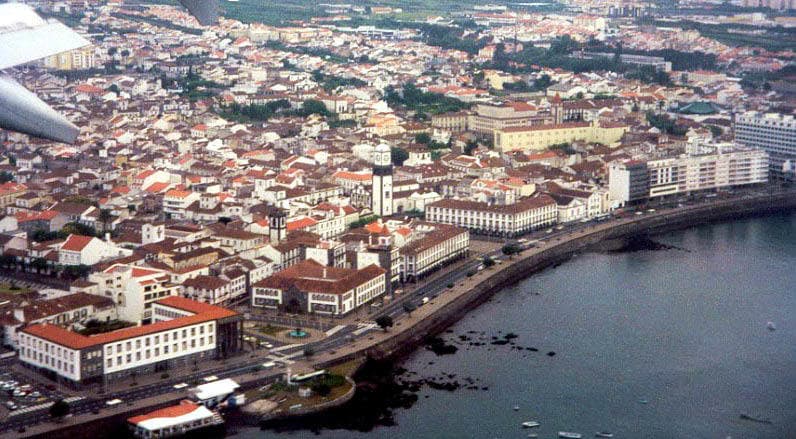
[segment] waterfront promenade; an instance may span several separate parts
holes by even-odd
[[[607,221],[580,225],[570,230],[552,235],[542,244],[468,277],[462,272],[452,286],[410,314],[401,314],[395,321],[395,326],[388,331],[371,332],[339,347],[317,352],[314,357],[297,362],[292,368],[324,368],[347,361],[368,356],[389,357],[409,352],[421,343],[426,336],[436,333],[458,320],[466,312],[486,300],[502,288],[582,251],[586,251],[598,244],[635,235],[688,227],[692,225],[735,218],[746,215],[796,209],[796,191],[754,196],[744,195],[735,198],[719,199],[702,204],[664,209]],[[123,413],[139,412],[182,397],[173,392],[147,400],[139,400],[118,411],[103,410],[102,414],[82,415],[68,419],[64,424],[43,423],[28,429],[22,436],[33,436],[57,432],[56,436],[68,436],[68,430],[112,416],[120,419]],[[276,378],[278,372],[267,377],[248,372],[231,376],[246,385],[256,385]],[[465,265],[461,271],[470,271]]]

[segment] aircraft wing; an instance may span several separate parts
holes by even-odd
[[[0,128],[6,129],[65,143],[74,143],[79,133],[79,128],[53,109],[31,92],[8,76],[0,75]]]
[[[19,65],[89,45],[90,42],[61,23],[54,20],[43,20],[30,6],[14,3],[0,4],[0,70]],[[79,133],[79,129],[64,117],[51,108],[34,94],[8,76],[0,74],[0,128],[6,129],[65,143],[73,143]]]
[[[218,0],[180,0],[180,3],[203,25],[210,25],[214,24],[218,21],[219,9]]]
[[[4,69],[89,45],[90,42],[63,24],[54,20],[47,21],[38,16],[35,11],[26,5],[14,3],[0,4],[0,69]]]

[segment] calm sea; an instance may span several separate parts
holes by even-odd
[[[410,372],[404,379],[460,383],[461,387],[451,392],[420,385],[414,405],[389,410],[394,426],[375,425],[367,432],[313,425],[312,430],[295,425],[288,431],[241,429],[236,437],[407,438],[525,438],[531,432],[551,439],[559,431],[574,431],[593,438],[596,431],[611,431],[616,438],[796,438],[796,215],[782,215],[700,227],[653,237],[655,241],[675,248],[666,250],[582,254],[553,269],[549,269],[497,294],[493,299],[465,317],[441,337],[460,348],[454,355],[439,356],[422,348],[400,364]],[[525,431],[519,424],[530,419],[542,423],[540,428]],[[507,344],[491,344],[509,333],[518,335]],[[770,420],[770,424],[740,419],[741,414]],[[776,331],[767,330],[769,320],[776,324]],[[334,416],[357,416],[344,410]]]

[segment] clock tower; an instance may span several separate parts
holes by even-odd
[[[381,217],[386,217],[392,215],[393,211],[393,203],[392,199],[393,191],[393,171],[391,157],[391,149],[389,145],[381,144],[375,148],[374,155],[374,165],[372,175],[372,189],[371,204],[373,213]]]

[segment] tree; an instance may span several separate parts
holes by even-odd
[[[404,161],[408,159],[409,155],[407,151],[401,148],[395,147],[391,147],[391,160],[394,166],[403,166]]]
[[[416,308],[416,307],[413,303],[409,302],[405,302],[403,305],[403,309],[407,314],[407,315],[411,316],[411,314]]]
[[[394,323],[392,317],[388,315],[383,315],[375,319],[375,323],[380,327],[386,332],[387,332],[388,328],[392,327]]]
[[[331,388],[328,384],[324,383],[316,383],[311,386],[311,390],[316,394],[323,397],[328,396],[331,392]]]
[[[520,253],[521,250],[520,247],[515,244],[507,244],[503,246],[501,250],[504,255],[511,256]]]
[[[6,183],[14,180],[14,178],[15,178],[13,174],[7,171],[3,171],[1,172],[0,173],[0,183]]]
[[[306,99],[302,104],[302,111],[303,115],[308,116],[314,114],[318,114],[324,116],[330,116],[331,114],[326,107],[324,103],[318,100],[310,99]]]
[[[484,257],[486,258],[483,258],[482,263],[485,268],[487,268],[491,267],[495,265],[495,263],[493,259],[488,257]]]
[[[49,411],[50,416],[55,419],[60,421],[62,419],[67,415],[68,415],[70,411],[70,407],[68,403],[62,399],[59,399],[50,406]]]
[[[468,155],[472,155],[473,151],[478,147],[478,143],[475,141],[468,141],[465,146],[463,150],[463,154]]]
[[[308,347],[303,350],[303,354],[305,357],[309,357],[313,356],[315,352],[314,351],[312,348]]]
[[[424,132],[416,134],[415,138],[415,142],[421,144],[427,145],[431,142],[431,138],[429,134]]]

